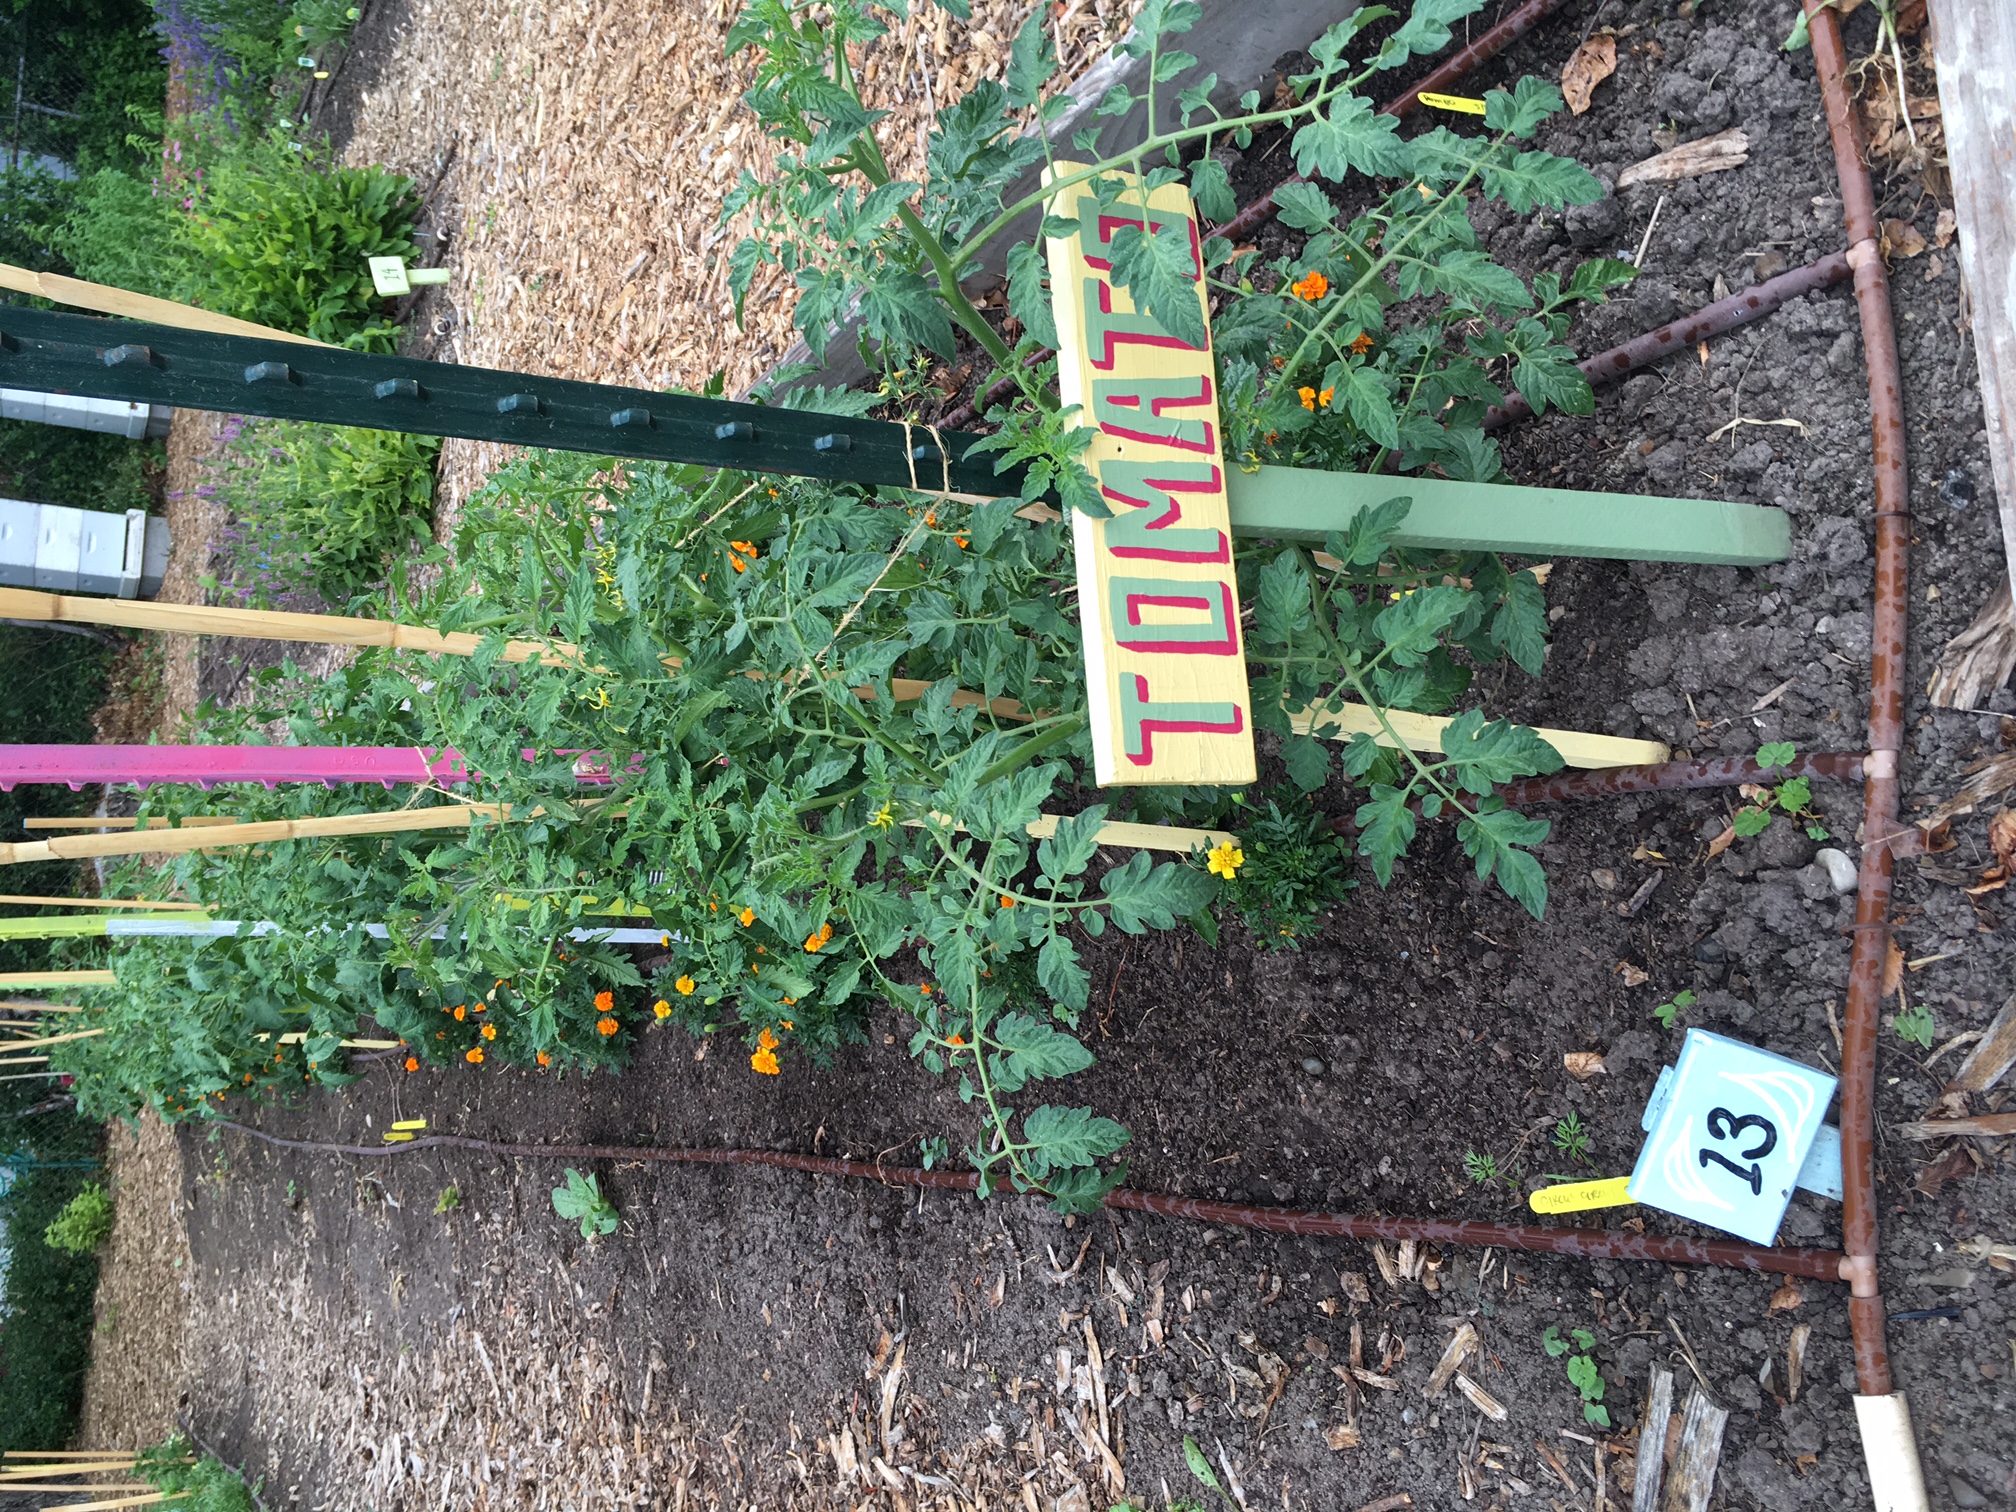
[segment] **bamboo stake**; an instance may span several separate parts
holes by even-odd
[[[11,1039],[0,1041],[0,1047],[8,1051],[45,1046],[99,1036],[107,1031],[103,1028],[95,1028],[30,1039]],[[4,1477],[5,1471],[0,1469],[0,1477]]]
[[[62,830],[73,829],[128,830],[136,828],[159,829],[178,823],[183,827],[234,824],[240,822],[237,817],[225,815],[191,815],[176,822],[164,817],[151,817],[142,825],[138,818],[131,816],[34,817],[23,819],[23,827],[29,830]],[[30,901],[26,899],[0,898],[0,901]],[[196,906],[188,905],[157,904],[152,906]]]
[[[66,906],[84,908],[122,909],[129,908],[160,912],[205,911],[205,906],[188,901],[131,899],[75,898],[35,895],[12,895],[0,894],[0,904],[14,904],[32,906]]]
[[[32,988],[37,987],[113,985],[117,979],[110,969],[77,969],[0,973],[0,987]],[[26,857],[25,859],[46,859],[39,857]]]
[[[0,1481],[0,1493],[9,1494],[28,1491],[68,1493],[106,1491],[139,1491],[145,1486],[146,1482],[102,1482],[67,1484],[59,1481],[49,1482],[18,1482],[10,1481]]]
[[[63,1476],[87,1473],[107,1473],[131,1470],[137,1462],[137,1457],[129,1454],[120,1459],[100,1458],[47,1463],[15,1463],[0,1469],[0,1490],[12,1491],[19,1488],[14,1483],[20,1479],[47,1476]],[[93,1489],[129,1489],[120,1485]]]
[[[508,805],[473,804],[238,824],[223,832],[175,830],[137,836],[115,835],[60,836],[48,841],[0,844],[0,864],[142,854],[185,854],[208,849],[310,839],[368,836],[467,827],[477,816],[500,821],[509,819]],[[0,985],[40,985],[18,979],[35,973],[0,975]]]
[[[179,328],[325,347],[330,345],[296,334],[189,305],[56,274],[36,272],[0,262],[0,287],[99,313]]]
[[[49,1060],[48,1055],[33,1055],[20,1057],[0,1058],[0,1066],[21,1066],[46,1064]]]
[[[447,633],[389,621],[338,616],[48,594],[31,590],[0,588],[0,617],[203,635],[216,635],[357,647],[385,647],[472,657],[486,638],[470,632]],[[578,665],[580,651],[568,642],[508,641],[501,660],[508,662],[538,661],[549,666]]]
[[[47,1004],[26,1000],[0,999],[0,1009],[28,1010],[37,1013],[80,1013],[86,1011],[84,1005],[56,1004]]]
[[[186,1497],[194,1493],[186,1491],[174,1493],[156,1492],[126,1499],[112,1499],[55,1505],[44,1504],[40,1512],[109,1512],[113,1509],[141,1506]]]

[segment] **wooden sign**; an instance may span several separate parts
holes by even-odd
[[[1047,239],[1062,396],[1098,433],[1080,460],[1094,475],[1113,518],[1102,520],[1072,512],[1096,778],[1100,785],[1251,784],[1256,773],[1212,353],[1179,340],[1110,283],[1110,243],[1123,225],[1143,226],[1142,192],[1130,177],[1127,187],[1119,203],[1102,208],[1090,182],[1063,189],[1048,212],[1077,222],[1073,235]],[[1180,228],[1189,240],[1198,301],[1205,303],[1201,249],[1187,191],[1173,182],[1147,194],[1145,212],[1159,228]]]

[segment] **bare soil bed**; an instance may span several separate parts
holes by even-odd
[[[1393,1285],[1365,1246],[1232,1233],[1118,1213],[1068,1223],[1029,1201],[932,1196],[770,1172],[618,1164],[595,1172],[623,1209],[621,1232],[589,1245],[551,1214],[558,1164],[426,1151],[368,1164],[185,1130],[181,1187],[191,1258],[183,1387],[203,1435],[264,1479],[269,1507],[1107,1506],[1122,1488],[1085,1433],[1099,1411],[1073,1380],[1098,1341],[1110,1441],[1128,1494],[1153,1505],[1194,1491],[1179,1449],[1187,1433],[1238,1477],[1247,1506],[1350,1508],[1405,1492],[1417,1506],[1537,1507],[1627,1503],[1640,1395],[1655,1364],[1701,1380],[1732,1412],[1715,1505],[1781,1511],[1866,1505],[1843,1290],[1730,1273],[1451,1250]],[[1656,1069],[1678,1046],[1649,1010],[1691,987],[1685,1021],[1833,1067],[1853,908],[1785,825],[1710,858],[1730,800],[1702,793],[1559,808],[1544,851],[1554,898],[1543,923],[1473,882],[1450,833],[1435,831],[1385,892],[1368,883],[1299,954],[1173,935],[1093,942],[1095,1067],[1075,1096],[1130,1126],[1133,1186],[1310,1208],[1517,1218],[1523,1195],[1465,1179],[1464,1153],[1485,1150],[1529,1173],[1565,1169],[1547,1131],[1572,1111],[1588,1129],[1597,1172],[1627,1171]],[[1519,482],[1770,502],[1793,514],[1795,558],[1766,571],[1561,562],[1546,587],[1558,618],[1545,677],[1479,683],[1490,708],[1549,725],[1655,736],[1701,756],[1791,739],[1804,751],[1858,749],[1867,705],[1869,421],[1851,296],[1837,288],[1599,397],[1593,417],[1552,417],[1506,437]],[[1746,167],[1671,187],[1639,282],[1574,334],[1589,352],[1840,244],[1839,199],[1809,59],[1777,53],[1789,6],[1677,19],[1664,4],[1607,5],[1621,61],[1591,110],[1543,140],[1613,178],[1670,127],[1684,139],[1740,123],[1752,139]],[[407,1075],[382,1061],[350,1092],[245,1116],[276,1134],[374,1144],[395,1117],[498,1140],[763,1147],[916,1164],[921,1138],[970,1130],[958,1100],[909,1061],[894,1017],[830,1069],[757,1078],[735,1046],[650,1035],[626,1076],[582,1082],[489,1067]],[[1898,1384],[1910,1397],[1935,1506],[2008,1506],[2016,1495],[2011,1276],[1956,1251],[1963,1239],[2016,1235],[2010,1140],[1931,1149],[1893,1131],[1931,1106],[1951,1069],[1885,1029],[1878,1106],[1883,1275]],[[1914,477],[1911,688],[1992,590],[2001,557],[1957,269],[1931,251],[1893,269]],[[704,377],[725,326],[703,301],[662,318],[648,271],[639,293],[582,290],[573,328],[518,318],[525,285],[600,230],[558,218],[480,241],[481,196],[464,193],[455,356],[504,364],[592,350],[569,374]],[[1981,812],[1955,821],[1956,850],[1899,869],[1903,993],[1934,1011],[1938,1044],[1986,1025],[2016,978],[2007,892],[1965,893],[1990,860]],[[1638,244],[1658,193],[1639,188],[1564,218],[1479,222],[1498,258],[1529,272]],[[1982,711],[1912,709],[1906,815],[1951,796],[1970,767],[2016,743],[2008,692]],[[669,34],[615,8],[569,99],[622,97],[592,55],[634,89]],[[1510,1410],[1501,1424],[1421,1387],[1461,1320],[1484,1337],[1476,1381]],[[511,100],[460,149],[489,174],[530,172],[540,109]],[[1558,70],[1597,15],[1577,10],[1544,26],[1466,88]],[[1614,1430],[1592,1430],[1543,1329],[1594,1331]],[[1936,242],[1938,202],[1900,174],[1883,209]],[[1801,1195],[1786,1218],[1786,1242],[1833,1243],[1839,1208]],[[411,164],[431,138],[370,138],[361,117],[352,150]],[[1820,784],[1817,804],[1851,845],[1860,795]],[[420,9],[402,46],[444,48],[450,16]],[[370,115],[382,131],[403,73],[388,56]],[[1786,1350],[1798,1327],[1812,1329],[1795,1395]],[[1597,1050],[1606,1072],[1578,1081],[1562,1060]],[[1868,7],[1847,23],[1851,54],[1871,50]],[[1250,187],[1285,173],[1280,156],[1242,168]],[[697,69],[711,44],[699,35],[671,53]],[[1354,1385],[1357,1359],[1399,1389]],[[482,270],[492,316],[463,300]],[[1673,1219],[1590,1215],[1680,1232]]]

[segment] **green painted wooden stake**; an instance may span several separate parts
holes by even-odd
[[[950,464],[942,463],[930,428],[335,349],[22,307],[0,307],[0,386],[546,447],[587,453],[847,481],[872,486],[917,486],[991,498],[1011,487],[1014,474],[996,475],[989,454],[965,460],[972,433],[942,432]],[[1401,543],[1439,549],[1495,549],[1532,557],[1579,556],[1757,566],[1789,554],[1789,521],[1776,509],[1732,503],[1264,468],[1226,478],[1235,535],[1319,542],[1364,508],[1403,493],[1414,501]]]
[[[1227,481],[1234,534],[1320,543],[1328,533],[1342,531],[1359,512],[1395,497],[1409,497],[1413,504],[1395,541],[1402,546],[1451,551],[1489,549],[1532,558],[1562,556],[1754,566],[1784,560],[1790,551],[1790,519],[1778,509],[1739,503],[1456,482],[1422,477],[1398,478],[1264,466],[1254,473],[1232,472]]]

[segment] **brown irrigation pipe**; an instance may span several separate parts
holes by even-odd
[[[1631,371],[1773,313],[1787,301],[1847,279],[1851,273],[1848,253],[1840,252],[1779,275],[1706,306],[1695,313],[1581,361],[1578,366],[1593,387],[1613,382]],[[1531,417],[1533,411],[1523,396],[1514,391],[1502,405],[1488,409],[1482,425],[1489,431]]]
[[[1892,1396],[1883,1304],[1879,1287],[1874,1146],[1875,1067],[1882,971],[1890,936],[1888,920],[1894,865],[1892,847],[1881,842],[1898,827],[1899,767],[1903,734],[1909,507],[1901,384],[1886,272],[1878,246],[1874,196],[1854,117],[1846,78],[1847,60],[1835,14],[1820,0],[1804,0],[1813,52],[1842,194],[1848,249],[1861,325],[1870,392],[1876,536],[1869,731],[1861,867],[1846,1006],[1840,1095],[1844,1177],[1844,1244],[1858,1387],[1862,1397]]]
[[[1379,113],[1403,120],[1419,107],[1422,92],[1439,92],[1496,56],[1540,21],[1563,7],[1569,0],[1526,0],[1517,10],[1451,57],[1406,92],[1379,109]],[[1307,181],[1297,173],[1240,211],[1230,220],[1213,228],[1212,234],[1237,242],[1276,214],[1275,194],[1279,189]],[[1001,375],[973,400],[940,419],[941,428],[958,429],[974,424],[986,407],[1005,397],[1016,385],[1013,375]],[[1045,347],[1032,354],[1023,365],[1031,368],[1056,354]]]
[[[1555,1227],[1324,1213],[1188,1199],[1121,1188],[1106,1195],[1106,1207],[1290,1235],[1486,1246],[1580,1257],[1712,1265],[1754,1272],[1838,1281],[1843,1259],[1836,1251],[1807,1248],[1762,1248],[1729,1241],[1688,1239],[1593,1228]],[[233,1120],[214,1122],[284,1148],[366,1157],[383,1157],[430,1148],[466,1149],[513,1157],[769,1167],[831,1177],[872,1180],[887,1186],[963,1192],[977,1189],[978,1173],[885,1166],[879,1163],[760,1150],[505,1143],[464,1136],[425,1136],[397,1145],[366,1146],[284,1138]]]

